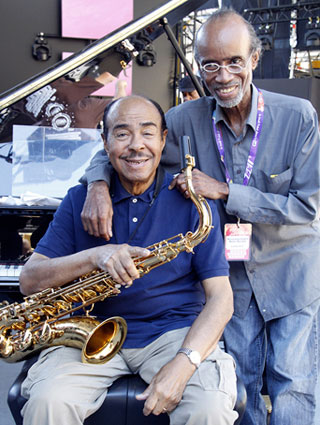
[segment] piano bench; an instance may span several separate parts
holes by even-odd
[[[165,413],[158,416],[152,415],[145,417],[142,412],[144,402],[136,400],[135,396],[145,390],[147,384],[137,375],[128,375],[115,381],[109,389],[107,397],[99,410],[85,420],[84,425],[160,425],[169,425],[169,417]],[[20,391],[21,385],[26,377],[29,368],[38,359],[37,355],[25,361],[21,371],[9,390],[7,401],[16,425],[22,425],[23,421],[20,412],[26,401],[21,395]],[[238,395],[235,410],[238,412],[239,416],[234,425],[240,425],[246,406],[247,397],[245,388],[242,382],[238,378],[237,385]]]

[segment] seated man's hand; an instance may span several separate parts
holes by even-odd
[[[186,356],[176,356],[173,360],[169,362],[160,369],[158,373],[154,376],[149,385],[144,392],[135,396],[139,400],[145,400],[143,412],[147,417],[150,414],[158,415],[162,413],[170,412],[175,409],[181,400],[186,385],[195,370],[195,366],[190,363]]]
[[[150,253],[149,249],[132,246],[125,244],[120,245],[108,244],[110,245],[99,246],[94,249],[94,264],[101,269],[107,271],[115,282],[117,283],[116,287],[124,286],[127,287],[131,286],[134,280],[140,277],[140,275],[134,263],[134,258],[141,257],[147,257]]]
[[[106,182],[102,181],[96,181],[88,185],[87,196],[82,210],[81,217],[84,229],[91,235],[109,240],[112,236],[112,223],[113,209],[108,186]]]

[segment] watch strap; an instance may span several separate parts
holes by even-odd
[[[200,359],[200,354],[197,352],[188,348],[182,347],[178,350],[177,354],[180,353],[182,353],[186,355],[191,363],[197,367],[195,368],[199,368],[201,360]],[[192,353],[196,353],[199,357],[199,361],[197,362],[194,361],[191,356]]]

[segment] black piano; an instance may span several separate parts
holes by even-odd
[[[159,36],[165,32],[190,74],[192,72],[185,59],[181,55],[178,44],[174,37],[171,27],[190,13],[204,4],[207,0],[172,0],[163,3],[160,7],[131,22],[89,45],[81,51],[76,53],[46,70],[0,95],[0,147],[9,146],[5,154],[0,155],[3,164],[11,164],[15,159],[12,147],[14,126],[35,126],[34,135],[49,127],[56,135],[49,134],[43,139],[46,163],[52,161],[56,154],[54,145],[58,140],[60,148],[59,153],[64,160],[68,160],[72,153],[69,146],[70,138],[74,136],[71,131],[78,127],[93,128],[98,127],[98,118],[103,112],[105,105],[102,100],[93,99],[90,95],[103,84],[103,75],[107,72],[117,77],[121,71],[155,40]],[[19,291],[19,275],[23,265],[45,231],[54,214],[55,208],[48,206],[12,206],[0,204],[0,302],[5,299],[11,302],[21,299]],[[25,142],[28,146],[27,154],[30,160],[35,156],[40,145],[26,138]],[[88,113],[95,108],[95,121],[88,122]],[[193,76],[196,87],[199,86],[198,80]],[[70,162],[70,168],[74,165]]]
[[[19,277],[22,267],[29,257],[37,243],[45,232],[55,212],[55,208],[42,206],[43,207],[31,207],[25,206],[21,207],[0,206],[0,302],[7,300],[10,302],[19,301],[23,298],[19,290]]]

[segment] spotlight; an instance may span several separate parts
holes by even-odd
[[[257,32],[257,34],[262,43],[262,47],[264,51],[268,51],[272,49],[273,47],[273,37],[274,29],[273,25],[267,24],[262,24],[258,27]]]
[[[259,36],[259,37],[261,41],[263,51],[268,51],[272,49],[273,45],[273,40],[272,36],[266,35],[264,36]]]
[[[304,36],[304,40],[305,46],[312,49],[313,48],[319,48],[320,44],[320,17],[318,16],[308,17],[308,21],[306,25],[306,31]]]
[[[305,37],[305,45],[308,47],[319,47],[320,45],[320,31],[316,29],[312,30],[310,30],[306,32]]]
[[[47,61],[51,56],[51,49],[49,45],[48,46],[48,42],[44,37],[44,33],[40,32],[35,39],[33,44],[32,47],[32,54],[35,59],[39,61]]]
[[[154,65],[157,61],[157,55],[153,48],[154,47],[150,44],[147,46],[140,52],[138,58],[137,56],[137,61],[139,65],[146,66],[150,66]]]
[[[144,49],[140,51],[138,56],[137,57],[137,63],[142,66],[146,66],[149,67],[153,66],[156,62],[156,53],[154,49],[152,44],[149,44],[144,47]]]

